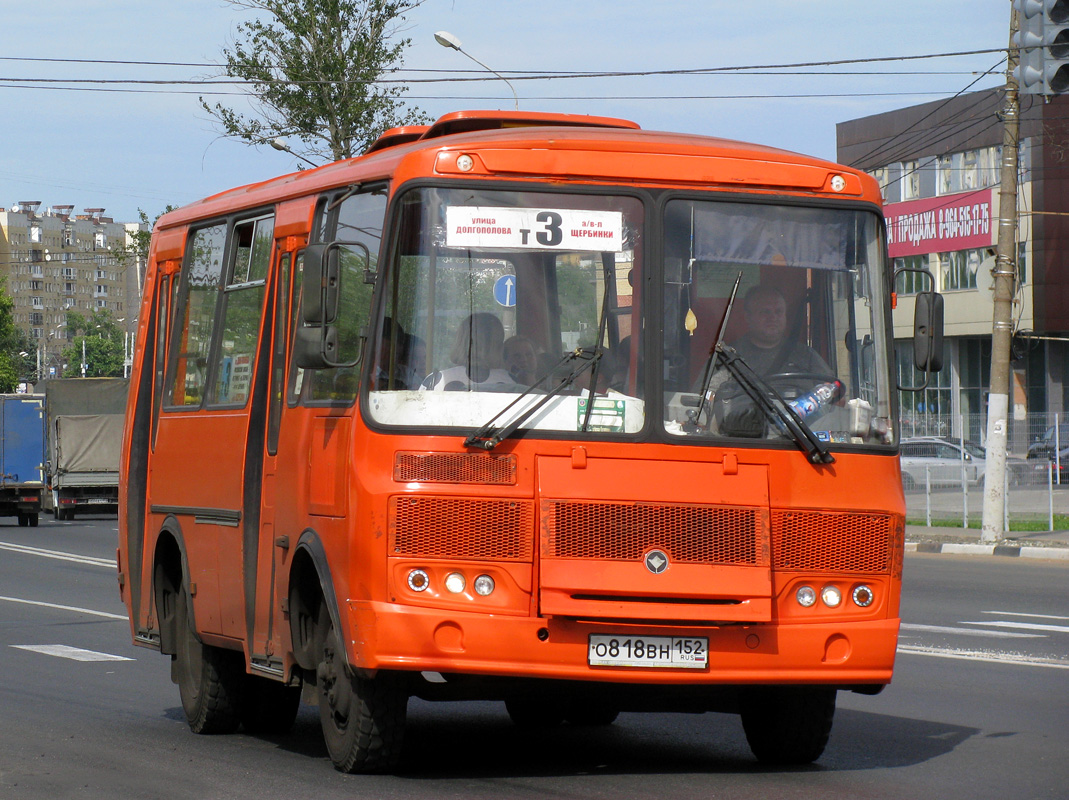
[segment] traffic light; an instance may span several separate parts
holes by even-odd
[[[1014,73],[1021,93],[1051,96],[1069,92],[1069,0],[1013,0],[1013,6],[1018,12],[1019,31],[1014,37],[1014,43],[1019,49],[1020,62]]]

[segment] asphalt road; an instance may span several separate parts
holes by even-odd
[[[0,519],[0,798],[244,798],[248,797],[413,798],[738,798],[866,797],[871,798],[1066,798],[1069,788],[1069,562],[937,555],[908,555],[900,653],[893,685],[876,698],[842,693],[827,752],[813,767],[770,771],[753,761],[737,718],[720,715],[623,714],[613,726],[601,729],[563,727],[550,734],[529,734],[514,727],[499,704],[430,704],[412,700],[403,768],[393,776],[346,776],[333,771],[322,744],[315,709],[303,707],[294,732],[286,737],[195,736],[185,724],[166,658],[132,645],[117,590],[114,564],[115,520],[104,518],[58,523],[44,517],[36,530]]]

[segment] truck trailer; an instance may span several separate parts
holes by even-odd
[[[56,519],[73,519],[76,512],[117,513],[118,501],[119,463],[128,380],[121,378],[73,378],[48,380],[44,385],[47,414],[47,463],[51,505]]]
[[[0,396],[0,498],[0,516],[16,516],[20,526],[37,526],[41,509],[45,482],[45,463],[44,396],[37,394],[9,394]]]

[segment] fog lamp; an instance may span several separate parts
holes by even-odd
[[[815,604],[817,597],[815,590],[809,586],[800,586],[796,593],[796,599],[799,604],[804,607],[810,607]]]
[[[495,590],[495,583],[492,577],[484,574],[477,577],[474,581],[473,586],[475,593],[481,596],[488,596]]]
[[[444,584],[447,591],[456,594],[462,593],[466,586],[466,581],[462,573],[454,572],[446,576]]]
[[[832,585],[828,585],[823,588],[821,592],[821,598],[825,605],[832,608],[839,606],[842,600],[842,593],[838,588]]]
[[[859,585],[854,588],[852,592],[852,598],[855,604],[860,607],[867,607],[871,605],[874,600],[874,594],[870,587],[866,585]]]
[[[409,588],[416,592],[422,592],[428,589],[430,584],[428,575],[423,569],[414,569],[409,573],[407,581]]]

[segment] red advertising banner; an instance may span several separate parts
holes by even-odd
[[[998,225],[993,220],[993,187],[977,191],[889,204],[884,209],[888,232],[889,255],[893,258],[922,254],[988,247],[994,243]]]

